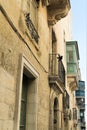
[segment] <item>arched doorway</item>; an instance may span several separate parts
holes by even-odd
[[[54,130],[58,130],[58,123],[59,125],[58,120],[58,99],[56,97],[54,100]]]

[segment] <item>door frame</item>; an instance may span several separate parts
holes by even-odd
[[[17,82],[16,87],[17,85],[16,94],[16,100],[15,111],[14,126],[14,130],[19,130],[20,122],[20,113],[21,109],[20,111],[21,105],[21,100],[22,86],[22,81],[24,70],[24,66],[26,68],[28,72],[29,72],[35,77],[36,81],[36,92],[37,90],[36,95],[38,95],[38,86],[39,74],[36,70],[32,64],[31,62],[30,64],[30,60],[29,62],[26,57],[22,54],[20,54],[19,61],[19,66],[17,78]],[[37,113],[36,116],[36,129],[34,130],[37,130]],[[38,111],[38,104],[36,107],[36,114]],[[36,96],[37,104],[38,102],[38,96]]]

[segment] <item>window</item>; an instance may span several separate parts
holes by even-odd
[[[76,120],[77,118],[77,109],[75,108],[73,108],[73,119]]]
[[[26,126],[26,112],[27,98],[27,88],[28,84],[27,86],[28,80],[28,79],[24,74],[23,76],[23,81],[22,86],[22,90],[21,103],[21,109],[20,122],[20,130],[25,130]]]
[[[28,129],[32,130],[36,130],[36,113],[37,115],[36,111],[36,107],[37,103],[35,102],[37,102],[36,98],[37,100],[36,95],[36,90],[35,92],[36,88],[36,78],[29,72],[24,68],[23,78],[22,83],[22,90],[21,101],[20,116],[20,129],[18,130],[28,130]]]
[[[83,117],[84,117],[84,111],[82,110],[80,110],[80,116]]]
[[[14,126],[15,128],[13,129],[18,130],[37,130],[37,104],[38,106],[37,102],[38,88],[38,79],[39,75],[35,69],[34,68],[32,64],[28,61],[24,55],[22,55],[20,56],[21,62],[20,68],[19,70],[18,81],[17,94],[16,99],[17,103],[16,107],[15,118],[16,119],[14,123],[15,123]],[[31,119],[32,117],[32,121]]]
[[[82,118],[84,116],[83,112],[81,112],[80,115]]]
[[[38,2],[35,0],[27,0],[27,10],[25,16],[25,18],[26,24],[28,28],[32,38],[33,39],[38,43],[39,36],[37,32],[38,24]]]
[[[27,13],[31,14],[30,15],[30,18],[32,22],[35,27],[35,29],[37,29],[37,25],[38,15],[38,4],[37,0],[27,0]]]
[[[67,52],[69,53],[69,62],[73,62],[73,52],[71,51]]]
[[[68,46],[67,49],[67,61],[70,62],[74,62],[73,49],[73,47],[72,46]]]
[[[72,51],[73,50],[72,46],[69,46],[68,44],[67,51]]]
[[[58,122],[59,124],[58,119],[58,99],[56,97],[54,100],[54,123],[53,121],[54,125],[54,130],[57,130],[58,128]]]
[[[73,62],[74,60],[73,55],[73,51],[68,51],[67,54],[67,61],[69,62]]]

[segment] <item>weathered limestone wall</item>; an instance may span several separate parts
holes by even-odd
[[[6,129],[11,130],[13,130],[14,124],[14,116],[15,112],[14,114],[15,108],[15,93],[14,84],[14,80],[13,76],[12,76],[9,74],[0,66],[0,130],[8,130]]]
[[[35,69],[39,74],[38,91],[38,112],[37,125],[37,129],[39,130],[43,129],[44,130],[48,130],[49,124],[49,91],[48,76],[48,72],[49,44],[49,30],[47,22],[47,14],[46,9],[45,7],[41,7],[42,5],[40,4],[38,15],[38,32],[40,36],[39,44],[35,45],[36,43],[30,38],[32,37],[27,36],[25,32],[29,31],[25,27],[25,23],[21,23],[24,27],[24,32],[21,29],[19,22],[21,10],[21,2],[12,0],[6,2],[5,0],[1,0],[1,4],[3,8],[6,12],[9,18],[10,19],[17,30],[14,31],[12,27],[11,27],[3,13],[4,12],[0,12],[0,98],[0,105],[1,103],[0,112],[0,129],[3,130],[12,130],[15,128],[14,125],[14,120],[16,123],[16,119],[15,117],[16,113],[15,109],[17,106],[16,107],[17,97],[17,91],[19,74],[20,64],[21,66],[20,58],[20,54],[21,54],[25,55],[26,59],[32,64]],[[24,16],[21,18],[24,20]],[[20,21],[23,22],[25,22],[24,21]]]
[[[50,89],[48,81],[49,61],[49,57],[51,39],[51,34],[48,26],[47,17],[47,11],[46,7],[42,6],[41,1],[38,10],[38,33],[40,37],[39,40],[38,44],[32,39],[28,29],[25,23],[24,11],[26,10],[26,4],[23,4],[27,1],[19,0],[11,0],[7,1],[5,0],[1,0],[0,3],[2,7],[5,10],[0,12],[0,98],[1,96],[0,103],[1,104],[0,111],[0,130],[17,130],[15,125],[17,124],[16,113],[17,115],[16,106],[17,108],[18,96],[17,92],[19,85],[20,74],[20,70],[21,64],[20,55],[23,54],[28,62],[30,62],[39,75],[38,88],[38,101],[37,126],[37,130],[49,130],[49,109],[50,111],[49,105],[50,99],[49,101],[50,95]],[[67,28],[70,27],[67,23],[68,17],[58,22],[54,27],[56,31],[58,47],[57,48],[59,53],[64,56],[64,57],[63,61],[65,65],[66,67],[65,52],[65,47],[64,45],[66,40],[69,39],[70,41],[71,37],[69,31],[67,31]],[[58,96],[59,106],[59,110],[62,111],[62,94],[58,95],[54,93],[55,97]],[[60,114],[59,119],[62,118],[59,122],[59,128],[63,128],[62,124],[63,119],[63,115]]]

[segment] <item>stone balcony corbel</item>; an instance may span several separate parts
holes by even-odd
[[[67,78],[68,83],[69,87],[71,90],[72,91],[76,91],[78,87],[78,81],[77,77],[73,75],[71,76],[68,75]]]
[[[48,23],[49,25],[53,25],[59,20],[67,15],[71,7],[70,4],[70,0],[49,0],[49,5],[47,6],[48,12]]]

